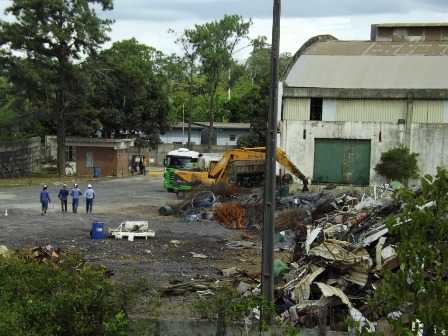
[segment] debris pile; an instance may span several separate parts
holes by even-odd
[[[399,208],[387,194],[380,199],[354,193],[337,194],[333,192],[326,193],[305,193],[290,197],[279,198],[276,216],[276,231],[292,230],[295,234],[295,246],[291,253],[290,262],[285,264],[280,259],[275,262],[276,292],[276,305],[280,320],[289,321],[301,328],[328,327],[334,330],[346,330],[346,322],[349,317],[361,326],[373,330],[376,325],[369,321],[370,313],[367,304],[367,298],[374,293],[385,269],[396,269],[399,265],[395,241],[390,237],[385,223],[388,216],[397,212]],[[218,204],[215,209],[215,216],[228,227],[237,228],[249,217],[244,204],[234,202]],[[243,295],[259,294],[260,290],[260,281],[247,280],[241,279],[234,284]],[[225,271],[221,274],[235,280],[234,272]]]
[[[377,200],[364,195],[360,197],[354,194],[333,195],[327,194],[320,198],[300,197],[292,199],[292,204],[296,205],[299,216],[295,219],[296,231],[296,245],[292,261],[289,265],[289,271],[284,273],[278,284],[278,300],[283,303],[278,308],[281,319],[288,320],[302,327],[315,327],[330,324],[330,329],[341,330],[348,317],[373,331],[374,325],[364,316],[369,316],[367,305],[367,297],[373,293],[384,269],[393,269],[400,266],[393,241],[390,240],[385,222],[387,216],[398,210],[390,199]],[[322,321],[322,313],[325,317]]]

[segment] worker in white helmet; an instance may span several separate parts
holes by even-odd
[[[77,213],[78,206],[79,204],[79,200],[82,196],[82,193],[78,185],[78,184],[75,183],[70,193],[70,194],[72,198],[72,209],[73,213]]]
[[[95,192],[91,184],[88,184],[88,187],[86,191],[85,192],[86,210],[86,213],[92,213],[93,206],[93,202],[95,198]]]

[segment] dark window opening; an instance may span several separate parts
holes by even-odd
[[[235,141],[236,139],[236,135],[230,135],[229,138],[230,141]]]
[[[323,98],[311,98],[310,105],[310,120],[319,121],[323,120],[322,119],[322,118]]]

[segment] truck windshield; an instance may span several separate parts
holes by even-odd
[[[167,166],[168,168],[172,168],[186,170],[192,170],[197,169],[198,165],[198,159],[194,158],[184,157],[172,156],[168,156],[167,159]]]

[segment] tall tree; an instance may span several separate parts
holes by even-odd
[[[72,118],[73,105],[78,106],[80,101],[79,93],[83,91],[83,76],[80,77],[78,63],[85,54],[93,54],[108,38],[107,34],[110,29],[111,20],[98,18],[95,9],[98,5],[104,10],[111,10],[113,6],[112,0],[12,0],[12,4],[6,9],[6,13],[12,15],[16,19],[11,22],[0,21],[0,45],[10,53],[7,64],[15,71],[18,82],[26,78],[26,83],[18,83],[21,89],[31,98],[32,103],[49,112],[52,119],[57,120],[58,155],[58,171],[61,176],[65,173],[65,142],[67,118]]]
[[[235,15],[225,15],[223,19],[206,23],[202,25],[197,25],[192,29],[185,30],[184,35],[187,42],[197,56],[201,66],[202,73],[207,79],[207,86],[209,123],[208,142],[209,150],[212,143],[214,118],[216,105],[216,95],[219,83],[223,73],[227,68],[231,66],[235,49],[242,40],[248,38],[249,29],[252,23],[251,20],[245,21],[241,16]]]
[[[151,47],[138,43],[135,38],[114,43],[111,48],[105,50],[95,57],[89,59],[86,66],[92,77],[93,87],[91,102],[92,106],[99,112],[99,116],[105,135],[119,137],[133,135],[137,136],[147,144],[156,145],[159,141],[159,135],[167,126],[167,118],[169,107],[167,82],[169,82],[164,67],[171,64],[161,52]]]
[[[197,68],[195,63],[197,58],[197,52],[196,48],[192,44],[186,33],[184,33],[181,37],[176,40],[176,43],[181,45],[183,49],[185,62],[184,62],[187,73],[188,89],[188,131],[187,144],[190,149],[191,146],[191,131],[193,116],[193,103],[194,79],[195,73]]]

